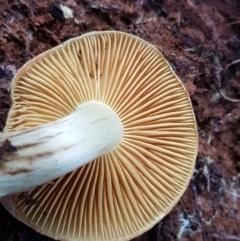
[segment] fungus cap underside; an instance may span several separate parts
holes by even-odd
[[[137,236],[149,229],[166,215],[178,201],[187,187],[193,171],[197,150],[197,135],[195,119],[190,100],[187,93],[182,84],[159,51],[150,44],[139,38],[128,34],[114,31],[93,32],[70,40],[36,57],[23,66],[13,80],[12,89],[12,98],[13,104],[8,117],[5,131],[9,131],[33,127],[56,120],[71,113],[81,104],[93,100],[105,103],[115,111],[121,120],[124,128],[123,139],[117,149],[110,153],[96,159],[92,162],[47,184],[37,187],[26,193],[17,194],[3,199],[4,204],[18,219],[42,233],[56,239],[67,240],[127,240]],[[30,205],[28,199],[35,201]],[[11,209],[8,205],[11,200]]]

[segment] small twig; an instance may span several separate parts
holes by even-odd
[[[203,170],[203,175],[204,175],[207,181],[207,191],[210,192],[210,176],[208,168],[205,164]]]
[[[177,21],[177,26],[179,29],[181,22],[181,17],[182,19],[181,12],[178,12]]]
[[[220,84],[220,89],[219,91],[223,98],[232,102],[240,102],[240,99],[236,98],[232,98],[228,96],[227,95],[226,91],[222,85],[221,87],[221,81]],[[224,71],[225,76],[229,67],[238,63],[240,63],[240,59],[238,59],[231,62],[232,63],[227,64],[224,70]]]
[[[46,33],[50,34],[52,38],[57,44],[61,44],[61,42],[53,32],[49,30],[45,27],[43,29]]]
[[[23,0],[19,0],[20,3],[23,3],[21,4],[27,7],[29,11],[31,16],[30,17],[32,20],[34,18],[34,14],[32,9],[28,3]]]
[[[236,59],[238,60],[235,60],[230,63],[226,65],[225,70],[226,72],[227,70],[230,66],[231,66],[235,64],[240,63],[240,59]]]
[[[240,24],[240,20],[236,21],[230,23],[227,23],[227,25],[231,25]]]
[[[3,22],[2,23],[3,27],[4,26],[8,33],[15,37],[15,38],[21,42],[22,42],[22,39],[18,37],[16,33],[7,25]]]
[[[226,90],[224,89],[220,89],[220,91],[219,91],[223,98],[229,101],[234,102],[240,102],[240,99],[228,97],[226,93]]]
[[[195,5],[189,0],[187,0],[187,4],[188,2],[189,4],[192,8],[195,8]]]
[[[32,22],[32,26],[35,32],[38,31],[37,26],[34,20],[35,17],[34,12],[29,4],[28,2],[27,4],[27,2],[23,0],[19,0],[21,4],[27,8],[30,14],[30,15],[29,17]]]

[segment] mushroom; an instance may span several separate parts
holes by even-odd
[[[158,222],[173,208],[185,191],[193,172],[198,146],[198,138],[195,118],[190,99],[183,85],[160,52],[152,45],[135,36],[115,31],[92,32],[70,40],[32,59],[21,68],[13,80],[11,93],[12,104],[4,131],[0,136],[2,147],[0,165],[0,192],[2,204],[18,219],[41,233],[56,239],[73,241],[78,240],[128,240],[137,236],[151,228]]]

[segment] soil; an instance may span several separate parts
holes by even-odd
[[[158,224],[151,230],[139,237],[134,241],[171,241],[175,240],[190,241],[213,241],[222,240],[227,241],[240,240],[240,164],[240,16],[240,0],[181,0],[177,1],[165,0],[126,0],[122,1],[106,0],[93,1],[89,0],[71,0],[65,1],[47,0],[43,1],[31,0],[1,0],[0,29],[0,131],[4,127],[7,114],[11,103],[9,95],[11,80],[18,69],[31,58],[55,46],[68,39],[90,31],[99,30],[119,30],[136,35],[155,45],[162,52],[185,85],[192,101],[199,129],[199,149],[195,172],[186,192],[174,209]],[[37,233],[15,219],[0,206],[0,241],[50,241],[51,239]],[[65,15],[59,4],[71,9],[73,14]]]

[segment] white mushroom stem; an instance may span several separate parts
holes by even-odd
[[[1,148],[0,165],[0,197],[9,194],[25,191],[36,186],[50,181],[83,165],[102,155],[110,152],[116,148],[122,140],[123,128],[119,118],[112,109],[102,103],[94,101],[95,102],[88,102],[82,105],[72,114],[56,121],[39,127],[23,131],[0,133],[0,144]]]

